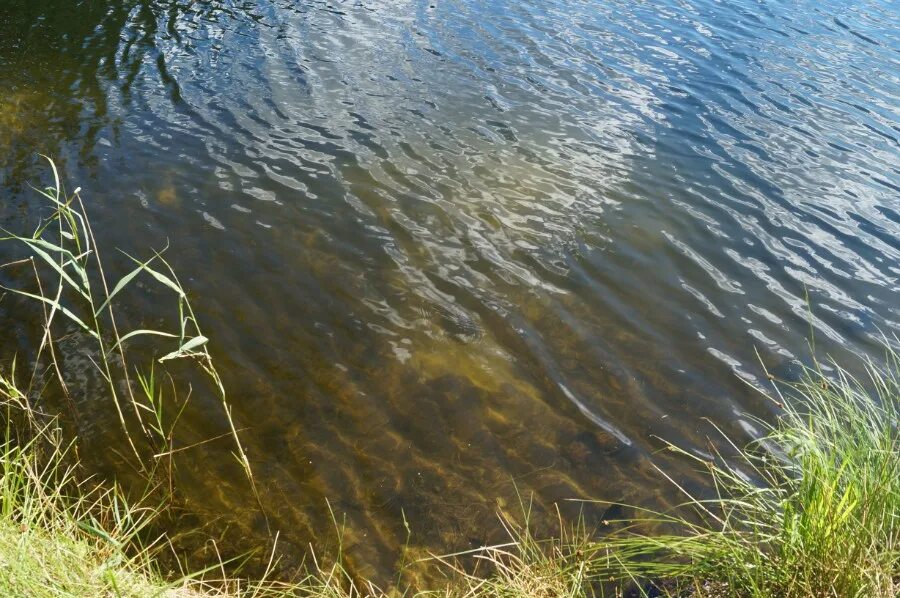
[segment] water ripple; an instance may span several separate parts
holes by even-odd
[[[900,180],[896,6],[886,2],[615,1],[401,1],[309,2],[216,0],[184,4],[145,0],[75,12],[49,0],[30,10],[21,0],[0,23],[0,146],[7,148],[4,195],[20,200],[34,149],[58,155],[96,203],[97,228],[119,247],[172,244],[226,361],[246,439],[280,508],[275,518],[301,547],[309,535],[327,534],[326,496],[347,512],[355,537],[350,554],[380,571],[391,570],[391,554],[405,538],[400,512],[416,522],[421,545],[484,542],[482,524],[498,495],[512,496],[509,477],[545,502],[576,496],[651,495],[654,433],[701,451],[698,417],[709,416],[738,435],[751,433],[742,414],[764,415],[764,408],[738,379],[759,380],[755,349],[776,370],[805,357],[807,330],[828,351],[871,351],[880,328],[900,321]],[[207,471],[197,471],[187,487],[211,516],[239,512],[241,490],[222,479],[210,503]],[[201,436],[213,427],[198,415],[189,424]],[[18,216],[11,200],[0,211],[4,223]]]

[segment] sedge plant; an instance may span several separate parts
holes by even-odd
[[[865,361],[863,377],[857,377],[833,362],[827,370],[817,364],[804,370],[799,383],[776,383],[771,397],[782,411],[763,437],[746,447],[736,447],[718,427],[717,432],[738,457],[725,460],[719,452],[711,461],[670,444],[668,449],[697,462],[707,474],[715,496],[701,499],[679,486],[687,501],[671,512],[644,512],[640,518],[627,520],[625,528],[591,547],[591,570],[596,578],[617,580],[640,594],[655,592],[697,596],[894,598],[900,589],[900,361],[895,338],[885,342],[886,354],[883,363]],[[669,532],[646,533],[648,525]]]
[[[238,435],[223,383],[207,347],[208,339],[202,332],[188,296],[171,267],[159,251],[144,261],[123,253],[133,264],[132,269],[114,281],[109,279],[79,189],[68,195],[64,191],[56,165],[47,157],[54,181],[53,186],[36,190],[48,203],[50,213],[29,236],[6,231],[0,241],[20,244],[26,250],[26,257],[4,265],[31,268],[35,282],[33,289],[2,287],[7,291],[36,302],[43,311],[43,333],[34,361],[39,364],[45,352],[64,395],[68,398],[69,390],[61,368],[55,336],[61,321],[83,333],[92,346],[89,350],[93,361],[106,386],[105,392],[113,406],[137,468],[145,473],[158,471],[161,458],[172,455],[174,427],[186,401],[171,414],[164,412],[163,389],[156,375],[155,364],[143,371],[132,366],[127,348],[129,342],[139,337],[155,337],[173,344],[172,348],[157,360],[160,365],[173,360],[193,360],[208,378],[220,401],[234,444],[234,455],[255,490],[250,462]],[[177,323],[174,330],[142,328],[123,330],[117,318],[115,298],[142,276],[174,296]],[[24,391],[26,395],[33,392],[36,382],[34,375]]]

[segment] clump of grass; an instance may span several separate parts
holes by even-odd
[[[646,594],[646,579],[658,583],[655,590],[674,595],[771,597],[894,597],[900,590],[900,364],[900,355],[888,345],[884,364],[865,363],[866,375],[860,380],[834,363],[829,374],[817,365],[805,370],[799,384],[776,384],[773,400],[783,409],[780,419],[768,428],[765,437],[738,451],[738,460],[727,461],[718,454],[709,462],[669,444],[669,449],[699,462],[707,472],[717,496],[702,500],[683,491],[688,501],[673,513],[645,512],[645,519],[628,521],[625,530],[593,546],[592,573],[601,578],[637,583],[639,593]],[[649,522],[676,529],[673,533],[649,534],[638,530]]]
[[[51,421],[25,434],[23,426],[13,431],[12,422],[32,419],[22,394],[10,378],[0,377],[0,404],[6,416],[6,434],[0,445],[0,594],[7,596],[38,596],[159,595],[184,585],[180,583],[167,584],[152,568],[153,547],[144,547],[138,538],[153,514],[152,510],[127,506],[116,486],[101,487],[79,477],[71,453],[71,445],[64,444],[59,428]]]
[[[439,558],[456,578],[447,594],[473,597],[578,596],[687,596],[768,598],[849,597],[892,598],[900,593],[900,383],[900,354],[886,341],[886,358],[880,365],[867,360],[862,380],[835,364],[805,369],[799,383],[777,382],[770,397],[782,412],[773,425],[761,421],[765,437],[739,448],[712,424],[735,458],[716,452],[710,461],[668,443],[667,449],[698,463],[707,474],[713,498],[695,497],[660,470],[684,494],[685,502],[666,512],[635,508],[638,517],[602,522],[614,530],[601,540],[591,539],[583,525],[577,525],[554,540],[538,540],[530,533],[527,508],[523,526],[504,520],[511,539],[509,543]],[[460,564],[460,559],[472,557],[477,563],[467,571]]]
[[[473,598],[502,597],[507,598],[573,598],[585,595],[585,589],[591,578],[588,556],[592,550],[583,518],[567,526],[558,510],[557,515],[560,532],[559,537],[541,540],[535,536],[530,523],[533,511],[533,504],[520,499],[521,517],[500,514],[500,521],[509,537],[509,542],[453,554],[433,557],[451,573],[448,586],[444,591],[446,596]],[[473,559],[473,566],[466,569],[461,561],[466,558]]]
[[[149,259],[141,260],[122,252],[135,266],[116,281],[109,280],[79,189],[68,195],[64,190],[55,164],[47,157],[54,179],[54,186],[35,190],[45,198],[51,211],[30,236],[6,231],[0,241],[23,245],[28,257],[3,265],[31,267],[34,277],[34,289],[2,287],[11,293],[35,301],[43,313],[43,334],[33,361],[38,364],[46,353],[62,393],[69,399],[69,389],[61,368],[56,339],[62,321],[85,335],[95,365],[106,385],[104,391],[114,408],[137,469],[149,477],[160,471],[160,464],[167,456],[170,471],[175,427],[184,407],[167,408],[162,385],[158,383],[154,363],[143,370],[133,367],[127,350],[129,343],[140,337],[151,337],[175,345],[157,360],[159,365],[174,360],[192,360],[206,374],[219,398],[235,445],[234,455],[253,485],[253,477],[249,459],[240,441],[222,381],[207,347],[208,339],[202,332],[190,301],[177,276],[160,252],[153,252]],[[115,299],[140,276],[173,295],[178,320],[173,330],[140,328],[124,331],[117,316]],[[34,375],[21,394],[31,396],[37,383]],[[75,406],[70,399],[73,415],[77,415]]]

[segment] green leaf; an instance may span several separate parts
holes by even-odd
[[[140,265],[141,268],[146,271],[158,281],[173,290],[181,297],[185,296],[183,289],[169,277],[148,266],[149,262],[141,262],[135,258],[127,254],[124,254],[131,260]]]
[[[98,334],[90,328],[79,318],[69,310],[58,302],[38,295],[0,285],[0,287],[13,293],[35,299],[53,307],[61,312],[95,338],[99,339]]]
[[[57,271],[64,280],[82,295],[86,300],[90,301],[87,289],[77,282],[47,253],[35,244],[33,240],[22,238],[21,240],[29,245],[32,251],[50,265],[53,269]],[[80,272],[80,268],[76,265],[76,271]],[[82,279],[86,282],[86,278]]]
[[[130,332],[119,338],[117,342],[109,349],[108,353],[110,353],[120,346],[128,339],[138,336],[148,335],[161,336],[171,338],[180,338],[176,335],[171,333],[147,329],[139,329]]]
[[[103,303],[98,307],[95,313],[95,316],[99,315],[109,304],[113,298],[135,278],[139,273],[145,269],[146,265],[150,263],[155,257],[147,261],[139,264],[139,266],[121,278]]]
[[[86,272],[82,266],[78,264],[78,261],[90,253],[90,251],[86,251],[78,255],[73,254],[70,250],[52,243],[40,238],[28,238],[15,236],[15,238],[32,246],[32,249],[35,249],[34,244],[51,252],[59,253],[70,258],[65,264],[72,263],[82,282],[82,287],[86,289],[90,287],[89,286]]]
[[[209,340],[203,336],[198,336],[192,338],[183,344],[178,350],[168,354],[158,360],[161,362],[181,357],[195,349],[206,344]]]

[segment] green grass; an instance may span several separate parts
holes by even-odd
[[[539,539],[533,534],[530,523],[533,514],[531,502],[520,501],[522,516],[517,518],[501,515],[500,520],[509,537],[508,543],[432,558],[449,573],[447,587],[437,594],[456,597],[549,598],[574,598],[585,595],[591,589],[593,579],[590,560],[592,545],[583,520],[567,526],[558,510],[557,515],[561,532],[559,538]]]
[[[729,458],[717,452],[710,461],[669,444],[666,449],[694,462],[706,473],[712,497],[693,496],[660,469],[684,497],[682,505],[665,512],[638,510],[635,518],[606,522],[614,531],[601,540],[588,538],[582,525],[551,541],[536,540],[525,526],[508,525],[510,543],[443,560],[465,584],[456,586],[456,594],[475,597],[631,595],[770,597],[843,597],[890,598],[900,594],[900,357],[896,338],[887,340],[883,363],[865,362],[866,375],[859,380],[836,364],[806,369],[799,383],[775,382],[770,397],[782,412],[774,425],[758,422],[767,429],[764,438],[739,448],[712,424]],[[459,563],[467,557],[477,562],[466,570]],[[487,565],[488,576],[477,575],[478,565]]]
[[[144,596],[160,595],[181,585],[165,583],[151,568],[152,550],[130,550],[139,545],[137,537],[147,522],[151,512],[126,506],[114,487],[105,490],[76,480],[74,469],[67,464],[67,452],[55,439],[57,430],[46,428],[20,447],[8,440],[0,448],[0,510],[0,594],[7,596],[93,596],[113,595]]]
[[[54,417],[41,427],[32,427],[38,415],[32,411],[11,377],[0,376],[0,407],[8,423],[0,449],[0,596],[42,597],[159,596],[174,598],[201,598],[209,596],[232,596],[238,598],[275,598],[284,596],[350,598],[381,593],[371,585],[358,588],[340,562],[325,567],[317,561],[300,578],[287,582],[266,579],[276,562],[270,559],[268,571],[259,579],[244,579],[225,570],[229,563],[218,563],[198,571],[161,572],[158,565],[161,553],[172,549],[164,535],[147,540],[149,526],[166,506],[152,502],[152,497],[133,503],[126,499],[118,486],[86,477],[74,453],[75,443],[64,444],[63,435]]]
[[[54,181],[54,186],[35,190],[46,199],[49,213],[29,236],[7,231],[0,241],[20,245],[27,256],[2,267],[33,273],[33,284],[2,288],[6,291],[34,301],[42,310],[44,331],[33,362],[48,360],[59,388],[73,406],[57,353],[56,338],[75,329],[86,336],[94,364],[106,385],[104,393],[119,422],[136,468],[148,475],[159,471],[160,456],[170,455],[175,427],[184,405],[175,409],[176,417],[167,416],[161,385],[155,385],[154,368],[175,360],[191,361],[205,374],[218,396],[234,441],[234,455],[252,484],[252,470],[233,421],[225,390],[186,292],[161,252],[154,251],[143,261],[121,251],[125,259],[133,264],[133,268],[116,280],[110,280],[79,190],[66,194],[55,164],[48,158]],[[172,297],[172,329],[122,329],[116,306],[117,299],[140,278]],[[158,360],[142,369],[133,365],[128,350],[132,342],[152,337],[158,344],[169,343],[169,348]],[[22,392],[28,397],[42,381],[33,376]]]
[[[6,425],[0,453],[0,596],[294,596],[348,598],[386,595],[378,587],[353,579],[338,556],[327,565],[313,558],[305,573],[284,583],[240,579],[233,564],[217,563],[204,571],[159,572],[160,552],[174,550],[165,537],[148,539],[148,529],[170,498],[176,451],[177,424],[185,407],[165,369],[173,359],[193,363],[205,374],[224,411],[238,460],[253,488],[252,465],[241,444],[223,386],[186,294],[168,263],[157,252],[144,261],[129,257],[135,267],[114,283],[108,280],[78,191],[66,197],[54,168],[55,186],[41,191],[53,212],[30,237],[10,233],[1,240],[24,247],[27,256],[7,266],[34,273],[31,285],[6,290],[33,300],[43,316],[43,334],[33,362],[46,365],[18,385],[14,367],[0,375],[0,412]],[[548,540],[534,538],[529,525],[531,510],[523,501],[523,523],[502,517],[510,537],[506,544],[431,559],[423,564],[446,574],[445,586],[432,592],[404,586],[402,569],[391,595],[498,597],[552,597],[660,593],[673,596],[820,597],[893,597],[900,593],[900,359],[897,338],[889,338],[883,361],[865,363],[865,373],[859,380],[836,364],[807,368],[798,383],[774,382],[769,395],[780,414],[771,425],[761,421],[765,436],[747,446],[737,446],[710,422],[722,451],[708,460],[673,445],[666,445],[672,458],[692,460],[707,476],[709,493],[697,497],[668,478],[684,497],[683,505],[665,512],[638,510],[636,517],[612,523],[605,538],[587,532],[586,521],[568,527],[560,518],[561,537]],[[94,344],[95,364],[106,384],[102,390],[121,428],[124,447],[149,488],[145,497],[129,503],[116,483],[88,478],[77,460],[77,438],[65,438],[65,412],[46,413],[36,407],[50,381],[71,402],[55,339],[74,326]],[[119,329],[115,304],[139,275],[172,295],[175,324],[171,330]],[[169,344],[154,364],[134,368],[127,347],[139,338]]]
[[[689,588],[696,595],[807,597],[811,596],[894,597],[900,588],[900,398],[900,356],[888,347],[883,365],[867,362],[865,379],[857,379],[834,363],[830,375],[817,366],[806,370],[799,384],[776,384],[773,399],[783,412],[763,439],[741,448],[731,445],[738,458],[706,461],[670,445],[670,449],[696,461],[706,470],[717,495],[708,500],[685,494],[686,503],[674,513],[647,513],[647,519],[678,531],[666,534],[638,533],[632,526],[597,545],[593,563],[599,576],[627,580],[642,578],[667,581],[670,594]],[[633,526],[647,521],[628,521]]]

